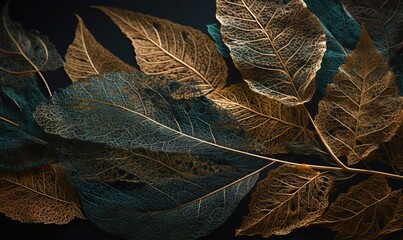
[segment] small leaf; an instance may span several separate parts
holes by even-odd
[[[384,144],[386,152],[387,152],[387,157],[390,164],[397,173],[401,174],[403,171],[403,127],[402,125],[390,141]]]
[[[4,213],[9,217],[24,223],[66,224],[76,217],[79,218],[84,218],[79,207],[79,202],[74,190],[70,185],[61,167],[57,165],[49,165],[36,169],[32,169],[21,172],[12,172],[0,171],[0,212]]]
[[[176,24],[170,21],[151,16],[111,7],[95,7],[107,14],[131,41],[136,53],[136,59],[138,64],[143,72],[149,75],[161,75],[173,80],[184,83],[194,83],[203,93],[207,94],[214,90],[223,88],[226,82],[227,74],[227,67],[224,61],[215,48],[214,42],[209,37],[198,30],[189,27]]]
[[[236,66],[241,72],[244,79],[252,90],[288,105],[297,105],[309,101],[313,96],[315,89],[315,75],[320,66],[326,48],[325,35],[316,16],[311,13],[302,0],[293,0],[284,6],[279,1],[259,0],[235,0],[229,1],[217,0],[217,18],[221,24],[221,29],[223,40],[230,49],[232,58]]]
[[[365,158],[383,142],[389,141],[398,129],[403,116],[401,112],[402,100],[398,95],[398,90],[395,83],[395,76],[389,69],[387,65],[366,32],[365,28],[363,28],[360,40],[355,50],[347,58],[346,63],[341,66],[339,71],[335,76],[332,83],[328,85],[326,97],[319,104],[319,112],[315,119],[316,124],[323,137],[326,142],[337,156],[347,156],[349,164],[354,164]]]
[[[287,153],[287,143],[303,141],[314,141],[314,133],[306,128],[309,123],[309,117],[303,107],[304,106],[289,107],[275,100],[268,98],[249,89],[246,83],[231,86],[220,91],[214,93],[209,96],[213,101],[225,109],[231,112],[235,118],[246,130],[248,135],[257,151],[266,154],[272,154]]]
[[[216,46],[217,51],[225,58],[230,58],[230,51],[227,46],[223,42],[220,30],[220,26],[218,23],[215,23],[207,25],[207,30],[210,35],[214,41]]]
[[[386,235],[394,232],[401,231],[403,228],[403,195],[401,194],[399,201],[398,199],[398,204],[395,209],[393,217],[390,220],[382,230],[381,233],[381,235]]]
[[[267,177],[258,183],[256,190],[252,195],[252,199],[249,205],[250,213],[245,217],[240,228],[236,232],[237,235],[246,235],[250,236],[259,234],[266,238],[274,235],[285,235],[291,232],[293,229],[305,226],[318,217],[324,212],[328,204],[328,195],[333,183],[333,177],[327,172],[320,173],[310,168],[295,167],[287,165],[283,165],[277,169],[270,171]]]
[[[398,207],[400,199],[402,199],[402,195],[401,190],[392,191],[384,177],[377,176],[373,176],[368,179],[350,188],[348,192],[339,195],[335,202],[331,204],[330,209],[322,216],[315,221],[315,223],[325,224],[333,230],[338,232],[335,239],[368,240],[377,239],[384,229],[390,222],[394,218],[397,211],[402,211]]]
[[[125,63],[102,46],[96,40],[86,27],[82,19],[78,15],[78,24],[74,41],[69,47],[65,56],[66,60],[64,68],[70,79],[74,82],[80,79],[85,79],[91,76],[111,72],[135,72],[139,70]]]

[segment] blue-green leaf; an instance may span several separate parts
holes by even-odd
[[[230,58],[230,52],[229,48],[225,45],[222,39],[221,33],[220,31],[220,27],[219,23],[215,23],[207,25],[207,28],[208,32],[214,41],[216,46],[217,51],[225,58]]]
[[[65,138],[102,143],[115,147],[134,149],[141,148],[157,151],[191,153],[211,153],[224,146],[231,147],[244,148],[246,143],[244,131],[240,126],[231,116],[193,88],[185,85],[155,76],[149,76],[139,73],[107,73],[77,82],[60,92],[56,93],[51,101],[39,105],[35,114],[36,121],[49,133],[57,134]]]

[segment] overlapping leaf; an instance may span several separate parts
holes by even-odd
[[[284,235],[289,233],[296,228],[303,227],[321,215],[325,210],[328,204],[328,194],[333,184],[333,176],[325,172],[321,173],[309,168],[291,167],[293,166],[283,165],[277,169],[269,172],[268,176],[257,184],[256,190],[252,195],[252,199],[249,205],[250,212],[244,219],[241,226],[237,231],[237,235],[261,235],[266,238],[272,235]]]
[[[214,41],[216,46],[217,51],[225,58],[230,58],[230,51],[227,46],[223,42],[220,30],[220,26],[218,23],[215,23],[207,25],[207,28],[208,32]]]
[[[335,202],[331,204],[330,209],[322,216],[315,223],[325,224],[338,233],[334,240],[342,239],[367,240],[378,239],[380,234],[386,233],[385,231],[392,232],[400,230],[401,226],[391,227],[384,228],[390,224],[394,225],[397,218],[402,218],[398,215],[401,210],[402,204],[398,202],[403,199],[401,190],[392,191],[384,177],[377,176],[373,176],[368,179],[350,188],[348,192],[339,195]]]
[[[384,144],[386,149],[385,149],[387,153],[387,157],[390,164],[397,173],[402,173],[403,171],[403,126],[401,126],[392,139],[388,142]]]
[[[322,134],[326,142],[337,156],[347,156],[349,164],[355,164],[367,156],[383,142],[390,140],[400,125],[402,116],[401,112],[402,100],[399,98],[394,75],[389,69],[387,65],[366,32],[365,28],[363,28],[360,40],[355,50],[348,56],[345,64],[341,66],[339,71],[334,78],[333,83],[328,85],[326,97],[319,104],[319,112],[315,119],[315,123]]]
[[[111,73],[92,77],[85,81],[78,82],[59,93],[49,102],[39,106],[35,115],[37,121],[47,132],[60,135],[65,138],[82,140],[108,144],[115,147],[128,148],[145,148],[155,151],[201,153],[207,154],[226,147],[246,148],[246,144],[244,136],[244,131],[236,121],[226,112],[219,108],[194,88],[154,76],[148,76],[138,73]],[[181,98],[182,94],[186,94],[186,98]]]
[[[80,152],[65,164],[71,173],[71,177],[82,198],[84,211],[90,220],[96,225],[105,230],[129,239],[195,239],[207,234],[224,222],[233,211],[243,197],[250,191],[259,175],[252,172],[260,166],[259,160],[241,157],[229,154],[224,157],[161,153],[139,150],[135,151],[127,151],[97,147],[97,148],[84,154]]]
[[[109,7],[96,7],[106,14],[113,20],[132,42],[135,49],[137,62],[143,72],[150,75],[162,75],[179,82],[188,83],[194,83],[206,94],[216,89],[221,89],[225,84],[227,76],[227,68],[225,62],[216,50],[214,43],[209,37],[198,30],[185,26],[173,23],[170,21],[126,10]]]
[[[297,105],[309,101],[312,97],[315,90],[315,75],[320,66],[326,48],[325,35],[317,18],[307,8],[302,0],[293,0],[283,6],[280,1],[257,0],[233,0],[229,1],[217,0],[217,18],[221,24],[221,29],[223,40],[230,49],[232,58],[236,66],[241,72],[244,79],[249,85],[252,90],[278,100],[287,105]]]
[[[4,213],[11,218],[26,223],[45,223],[66,224],[76,217],[79,218],[84,218],[79,207],[79,202],[75,192],[71,186],[61,167],[57,165],[48,165],[38,169],[25,170],[19,173],[0,171],[0,212]]]
[[[256,150],[262,153],[269,154],[287,153],[288,151],[286,147],[288,143],[308,141],[314,141],[313,132],[307,129],[309,118],[302,106],[290,107],[283,104],[258,93],[251,91],[246,83],[243,84],[233,85],[209,96],[216,103],[225,109],[229,110],[236,119],[246,130]]]
[[[96,40],[86,27],[82,19],[78,15],[78,24],[74,41],[69,47],[65,56],[66,60],[64,68],[70,79],[74,82],[80,79],[85,79],[90,76],[97,75],[101,73],[116,72],[135,72],[137,69],[125,63],[106,49],[99,43]]]

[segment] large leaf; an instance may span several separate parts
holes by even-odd
[[[21,84],[18,92],[9,87],[0,87],[0,167],[16,170],[34,166],[38,166],[48,161],[52,156],[52,151],[45,134],[36,123],[33,117],[36,106],[46,99],[37,87],[35,77],[20,78]]]
[[[250,212],[244,219],[240,228],[236,233],[238,235],[261,235],[266,238],[272,235],[285,235],[291,232],[293,229],[305,226],[318,217],[324,212],[328,204],[328,195],[333,183],[333,177],[327,172],[320,173],[310,168],[305,168],[283,165],[277,169],[269,172],[268,176],[257,184],[256,190],[252,195],[252,199],[249,205]]]
[[[36,31],[27,31],[22,28],[20,24],[11,20],[8,14],[8,4],[6,4],[0,17],[1,18],[0,35],[0,63],[0,82],[4,85],[15,87],[17,81],[15,77],[17,75],[26,75],[30,76],[39,71],[49,71],[58,69],[63,65],[63,61],[57,52],[55,46],[50,42],[46,36],[41,35]]]
[[[86,27],[82,19],[78,15],[78,25],[76,31],[75,39],[69,47],[65,56],[66,60],[64,68],[70,79],[74,82],[80,79],[85,79],[93,75],[97,75],[101,73],[116,72],[134,72],[139,70],[125,63],[102,46],[96,40]]]
[[[309,123],[309,117],[302,106],[290,107],[283,104],[258,93],[251,91],[246,83],[243,84],[233,85],[218,92],[214,93],[209,96],[213,101],[225,109],[229,110],[240,124],[244,126],[251,141],[256,150],[262,153],[269,154],[288,153],[287,144],[297,142],[314,141],[314,133],[306,128]]]
[[[199,156],[184,154],[157,153],[143,150],[127,151],[98,147],[83,153],[78,152],[76,158],[64,163],[70,171],[73,184],[78,188],[86,215],[94,224],[107,231],[129,239],[187,239],[195,239],[207,234],[216,228],[226,220],[244,196],[250,191],[258,177],[253,171],[260,165],[258,160],[249,159],[229,154],[223,158],[214,156]]]
[[[278,100],[287,105],[297,105],[309,101],[313,96],[315,89],[315,79],[316,72],[320,67],[323,55],[326,49],[325,36],[319,21],[307,8],[302,0],[293,0],[284,6],[279,1],[259,0],[233,0],[229,1],[217,0],[217,18],[221,24],[221,30],[224,42],[230,48],[233,61],[252,90]]]
[[[389,224],[392,224],[395,219],[395,213],[401,212],[399,201],[403,199],[401,190],[392,191],[384,177],[377,176],[373,176],[368,179],[350,188],[348,192],[339,195],[335,202],[331,204],[330,209],[322,216],[316,220],[316,223],[325,224],[338,233],[334,239],[368,240],[377,239],[384,229],[393,232],[401,229],[401,226],[396,228],[392,231],[392,228],[383,228]]]
[[[75,192],[71,186],[61,167],[57,165],[47,165],[37,169],[32,169],[21,172],[12,172],[0,171],[0,212],[4,213],[9,217],[24,223],[45,223],[66,224],[76,217],[80,218],[84,218],[79,207],[79,201]]]
[[[399,98],[394,75],[389,69],[387,65],[366,32],[365,28],[363,28],[360,40],[356,48],[347,58],[346,63],[341,66],[339,71],[335,76],[332,83],[328,85],[326,97],[319,104],[319,112],[315,119],[315,122],[324,139],[334,153],[338,156],[347,156],[349,164],[355,164],[367,156],[383,142],[390,140],[399,127],[402,116],[401,112],[402,100]]]
[[[189,27],[176,24],[170,21],[126,10],[109,7],[96,7],[106,14],[113,20],[132,42],[135,49],[137,62],[143,72],[150,75],[161,75],[180,82],[189,83],[194,83],[206,94],[216,89],[221,89],[225,84],[227,76],[227,68],[225,62],[216,50],[214,43],[209,37],[198,30]]]
[[[241,149],[245,147],[244,132],[236,121],[227,113],[214,104],[194,88],[154,76],[148,76],[138,73],[109,73],[90,78],[85,81],[80,81],[60,92],[50,101],[39,106],[35,115],[37,121],[47,132],[59,135],[66,138],[103,143],[116,147],[135,149],[140,147],[155,151],[201,153],[206,154],[214,152],[219,148],[234,147]]]

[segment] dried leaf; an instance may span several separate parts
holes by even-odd
[[[86,81],[79,81],[56,94],[52,100],[38,106],[35,116],[36,121],[49,133],[57,134],[65,138],[104,143],[114,147],[133,149],[144,148],[154,151],[213,154],[225,147],[234,147],[241,149],[246,147],[246,141],[244,131],[232,117],[200,93],[195,93],[187,98],[178,97],[184,92],[194,91],[196,89],[155,76],[148,76],[138,73],[109,73],[90,78]]]
[[[64,68],[70,79],[74,82],[80,79],[85,79],[93,75],[97,75],[101,73],[116,72],[135,72],[139,70],[125,63],[102,46],[96,40],[86,27],[82,19],[77,14],[78,24],[74,41],[69,47],[65,56],[66,60]]]
[[[137,62],[143,72],[149,75],[160,75],[168,77],[170,79],[185,83],[194,83],[201,89],[203,93],[207,94],[216,89],[218,90],[224,87],[227,76],[227,68],[225,62],[216,50],[214,43],[209,37],[198,30],[189,27],[176,24],[170,21],[151,16],[111,7],[95,7],[109,16],[122,31],[131,41],[135,49]]]
[[[236,119],[246,130],[251,141],[256,150],[262,153],[269,154],[287,153],[287,143],[306,141],[314,141],[314,133],[306,128],[309,123],[309,118],[302,106],[290,107],[283,104],[258,93],[251,91],[245,83],[231,86],[209,96],[213,101],[225,109],[231,112]]]
[[[382,235],[386,235],[394,232],[401,231],[403,228],[403,197],[401,193],[401,196],[398,202],[398,204],[396,208],[395,209],[393,217],[390,220],[382,230],[380,234]]]
[[[333,183],[333,177],[327,172],[320,173],[310,168],[295,167],[287,165],[283,165],[277,169],[270,171],[267,177],[258,183],[256,190],[252,195],[252,199],[249,205],[250,212],[244,219],[240,228],[236,232],[237,235],[246,235],[250,236],[258,234],[266,238],[272,235],[285,235],[291,232],[293,229],[305,226],[318,217],[324,212],[328,204],[328,195]]]
[[[259,0],[217,0],[217,18],[221,24],[221,30],[224,42],[230,48],[233,61],[252,90],[278,100],[287,105],[297,105],[309,101],[313,96],[315,89],[315,75],[320,66],[326,48],[324,32],[316,16],[311,13],[302,0],[293,0],[284,6],[279,1]]]
[[[384,227],[393,219],[398,207],[402,194],[401,190],[392,191],[384,177],[378,176],[373,176],[368,179],[350,188],[348,192],[339,195],[335,202],[331,204],[330,209],[323,215],[314,222],[316,223],[325,224],[330,227],[333,231],[337,231],[336,239],[366,240],[377,239],[382,232]]]
[[[387,157],[390,164],[394,169],[397,173],[401,174],[403,171],[403,126],[401,126],[392,139],[388,142],[384,144],[386,149],[385,149],[387,153]]]
[[[68,160],[67,167],[71,173],[71,178],[83,199],[83,207],[87,216],[94,224],[107,231],[129,239],[148,239],[185,240],[198,238],[207,234],[224,222],[230,215],[243,197],[251,190],[258,177],[258,173],[253,173],[260,161],[228,154],[222,157],[201,155],[159,153],[141,150],[131,151],[126,151],[119,149],[103,149],[97,148],[89,152],[85,152],[85,156],[78,152],[75,159]]]
[[[360,40],[355,50],[347,58],[346,63],[341,66],[339,71],[335,76],[332,84],[328,85],[326,97],[319,104],[319,112],[315,119],[316,124],[323,137],[326,142],[337,156],[347,156],[349,164],[355,164],[367,156],[383,142],[390,140],[397,130],[400,124],[402,117],[401,111],[402,101],[398,95],[398,90],[395,83],[395,76],[389,69],[387,65],[366,32],[365,28],[363,28]]]
[[[10,172],[0,171],[0,212],[4,213],[9,217],[24,223],[66,224],[76,217],[80,218],[84,218],[79,207],[79,202],[74,190],[70,185],[68,180],[64,174],[63,169],[57,165],[48,165],[38,169],[26,170],[22,172]]]
[[[220,24],[218,23],[215,23],[207,25],[207,30],[210,35],[214,41],[216,46],[217,51],[225,58],[230,58],[230,51],[228,47],[223,42],[220,30]]]

